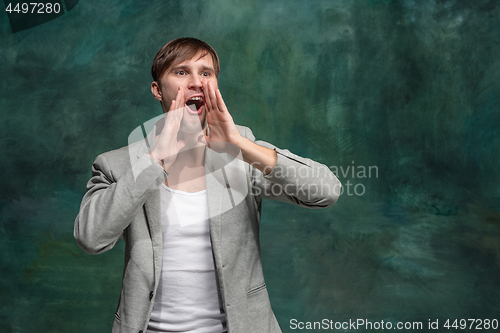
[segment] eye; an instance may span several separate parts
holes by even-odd
[[[176,73],[174,74],[179,75],[186,75],[186,71],[182,70],[178,70],[174,72]]]
[[[207,77],[211,75],[211,73],[209,72],[203,72],[202,75],[203,76]]]

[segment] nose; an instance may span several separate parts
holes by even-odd
[[[202,79],[201,77],[197,75],[193,75],[192,77],[191,75],[191,80],[189,81],[188,88],[192,90],[199,91],[203,90],[202,89]]]

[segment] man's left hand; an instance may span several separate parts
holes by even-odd
[[[210,136],[205,136],[206,143],[210,148],[210,144],[216,142],[229,143],[238,145],[242,137],[239,132],[224,102],[219,89],[215,89],[213,83],[205,79],[202,81],[204,95],[205,109]]]
[[[219,89],[215,90],[212,82],[208,82],[205,78],[202,82],[204,94],[207,121],[210,136],[205,136],[205,140],[209,148],[212,142],[212,148],[219,148],[214,150],[221,152],[225,151],[234,156],[241,150],[243,160],[261,171],[265,174],[269,174],[276,164],[277,160],[277,154],[275,150],[260,146],[241,136],[223,100]],[[234,152],[234,147],[238,152]]]

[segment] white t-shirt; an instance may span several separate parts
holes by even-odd
[[[206,190],[193,193],[170,189],[162,183],[161,190],[161,213],[163,241],[163,256],[161,276],[147,332],[181,332],[214,333],[226,332],[225,323],[226,318],[219,300],[215,268],[210,238]]]

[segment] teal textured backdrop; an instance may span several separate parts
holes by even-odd
[[[500,319],[500,1],[410,0],[393,1],[357,0],[322,1],[274,0],[155,1],[81,0],[70,12],[44,24],[13,34],[5,12],[0,13],[0,151],[3,169],[0,184],[0,331],[6,332],[109,332],[119,295],[123,257],[123,242],[110,252],[92,257],[80,250],[73,239],[73,225],[93,161],[99,153],[126,145],[129,132],[162,111],[150,92],[150,65],[157,50],[173,37],[192,36],[206,41],[218,51],[221,61],[220,89],[236,122],[251,127],[256,137],[326,164],[336,171],[346,190],[332,209],[312,211],[270,201],[264,203],[261,235],[265,275],[273,307],[284,332],[292,332],[290,320],[306,321],[364,319],[381,322],[421,321],[425,332],[429,321],[439,319],[441,328],[446,319]]]

